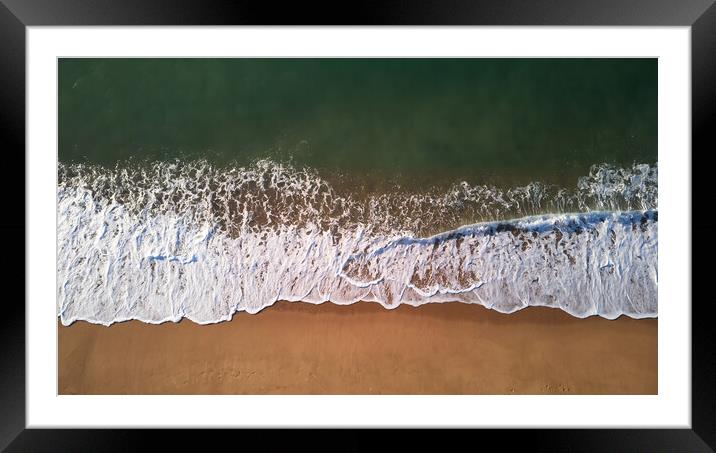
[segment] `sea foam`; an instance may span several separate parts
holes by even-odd
[[[204,161],[179,162],[123,163],[114,168],[60,163],[58,189],[57,315],[65,326],[79,319],[107,325],[132,318],[153,324],[185,318],[204,324],[228,320],[238,311],[257,312],[279,300],[345,304],[370,300],[388,307],[450,301],[476,303],[508,314],[531,305],[556,307],[578,317],[597,315],[612,319],[624,314],[636,318],[657,316],[657,167],[641,164],[624,169],[607,165],[596,166],[570,190],[539,183],[508,189],[459,183],[418,193],[397,190],[359,196],[337,189],[313,171],[263,160],[247,167],[215,167]]]

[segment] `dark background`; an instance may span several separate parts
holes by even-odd
[[[716,119],[716,21],[716,8],[711,0],[613,0],[598,2],[591,0],[553,0],[541,2],[509,0],[388,1],[381,5],[369,2],[349,6],[297,3],[282,8],[274,2],[257,2],[212,0],[188,2],[160,0],[129,0],[121,2],[106,0],[3,0],[0,6],[0,53],[3,65],[0,75],[0,125],[7,166],[24,169],[25,71],[25,25],[71,25],[316,24],[349,24],[415,25],[419,24],[522,25],[663,25],[692,26],[693,207],[706,206],[711,194],[710,155],[716,146],[713,129]],[[701,241],[693,256],[693,371],[692,430],[556,430],[464,432],[460,439],[452,433],[441,432],[442,436],[393,435],[393,442],[380,445],[406,447],[411,444],[427,449],[444,446],[449,439],[468,445],[480,436],[488,446],[491,439],[504,443],[506,449],[527,448],[537,451],[664,451],[714,451],[705,444],[716,445],[716,352],[713,324],[714,306],[708,292],[711,268],[708,264],[716,251],[712,241]],[[3,327],[0,331],[2,348],[0,374],[1,403],[0,448],[15,440],[9,451],[54,451],[91,449],[95,451],[122,451],[153,448],[153,440],[165,446],[192,446],[192,440],[203,446],[223,441],[211,431],[178,435],[177,431],[81,430],[25,430],[25,384],[24,291],[25,263],[6,259],[2,264],[7,284]],[[379,445],[379,435],[369,440],[362,434],[333,431],[302,436],[262,433],[261,439],[280,440],[287,446],[329,450],[342,442],[355,452]],[[5,237],[18,238],[24,235],[24,201],[19,197],[5,197],[5,211],[15,214],[3,216],[0,226]],[[14,193],[25,184],[25,172],[15,171],[0,180],[4,193]],[[716,232],[716,223],[710,218],[701,217],[692,227],[692,237],[709,237]],[[8,256],[23,256],[24,246],[21,240],[8,241],[6,252]],[[223,437],[235,441],[243,433],[227,432]]]

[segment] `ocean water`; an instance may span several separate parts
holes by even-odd
[[[334,303],[377,302],[387,308],[450,301],[473,303],[507,313],[531,306],[553,306],[578,317],[657,317],[658,174],[656,144],[656,64],[654,59],[432,59],[178,59],[62,59],[59,64],[59,151],[57,197],[57,314],[64,325],[81,319],[107,325],[132,318],[151,323],[188,319],[204,324],[228,320],[238,311],[255,313],[279,300]]]

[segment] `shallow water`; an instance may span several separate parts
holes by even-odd
[[[587,315],[649,317],[657,315],[657,216],[656,169],[645,164],[626,169],[598,165],[573,188],[514,188],[508,191],[459,184],[442,193],[386,193],[364,199],[341,195],[316,173],[264,160],[250,167],[215,168],[206,162],[178,162],[141,165],[129,164],[110,169],[96,166],[61,164],[58,197],[58,313],[64,324],[80,319],[106,324],[131,318],[155,323],[187,317],[202,324],[227,320],[237,311],[256,312],[278,300],[348,303],[371,299],[389,307],[458,300],[509,312],[532,305],[554,306],[580,317]],[[514,218],[547,209],[548,214],[461,226],[494,216],[500,206]],[[430,237],[425,232],[442,224],[447,231]]]

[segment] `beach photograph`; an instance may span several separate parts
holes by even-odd
[[[301,58],[58,58],[57,277],[58,394],[63,395],[534,395],[658,395],[658,239],[657,58]]]

